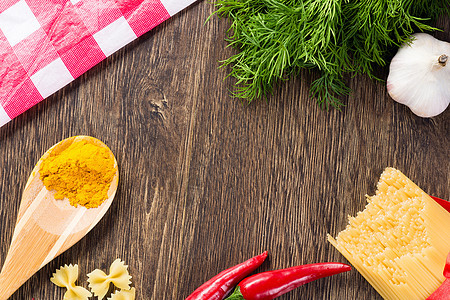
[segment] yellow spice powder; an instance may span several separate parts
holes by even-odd
[[[61,152],[57,153],[51,153],[42,163],[39,170],[40,178],[47,189],[56,191],[55,199],[59,199],[68,198],[71,205],[76,207],[80,205],[90,208],[94,208],[100,205],[108,198],[107,193],[111,182],[116,172],[114,165],[114,158],[109,149],[81,140],[73,143]]]

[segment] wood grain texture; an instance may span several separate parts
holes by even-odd
[[[71,84],[0,129],[0,264],[4,261],[11,240],[21,195],[30,171],[39,158],[50,146],[67,137],[81,134],[97,137],[107,144],[115,154],[120,170],[119,188],[111,208],[95,228],[81,241],[43,268],[15,293],[11,299],[62,299],[64,290],[52,284],[49,279],[54,271],[63,264],[78,263],[80,270],[79,284],[87,288],[86,275],[97,267],[105,271],[117,257],[128,263],[138,299],[183,299],[208,279],[220,271],[266,250],[270,256],[259,271],[282,268],[300,264],[327,261],[347,262],[326,240],[326,233],[334,235],[345,227],[348,214],[353,215],[365,206],[364,195],[374,193],[379,176],[385,167],[392,166],[402,171],[425,191],[449,200],[449,132],[450,110],[432,119],[421,119],[388,97],[384,83],[370,81],[365,75],[347,79],[353,91],[343,111],[322,111],[308,96],[310,83],[318,74],[306,72],[279,87],[268,100],[244,105],[228,96],[234,80],[225,78],[226,70],[218,69],[218,61],[234,53],[223,40],[228,26],[227,20],[214,17],[204,23],[214,9],[209,1],[201,1],[164,23],[107,59]],[[381,299],[356,270],[348,273],[310,283],[279,299]],[[435,35],[441,39],[450,41],[450,18],[442,18],[438,24],[446,30]],[[387,69],[380,69],[381,76],[387,77]]]

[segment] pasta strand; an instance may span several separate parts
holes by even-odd
[[[446,257],[450,250],[450,231],[445,229],[450,227],[450,214],[432,199],[408,178],[399,171],[393,168],[387,168],[381,175],[375,196],[368,196],[368,204],[362,212],[358,212],[356,217],[349,217],[349,223],[344,231],[340,232],[335,239],[328,235],[328,240],[337,250],[343,254],[380,294],[385,299],[397,299],[401,300],[422,299],[426,298],[437,289],[445,279],[442,272]]]

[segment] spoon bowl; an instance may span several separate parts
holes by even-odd
[[[110,184],[107,194],[108,198],[99,206],[95,208],[89,208],[79,205],[75,207],[70,204],[68,199],[56,200],[54,190],[48,191],[40,178],[39,173],[41,163],[51,154],[57,154],[63,151],[76,141],[84,141],[108,149],[112,158],[114,156],[110,149],[103,143],[97,139],[87,136],[74,136],[58,143],[45,152],[34,168],[25,186],[10,247],[0,274],[0,300],[6,300],[26,281],[36,272],[57,256],[69,248],[87,234],[99,221],[110,207],[116,192],[118,184],[118,173],[117,162],[114,157],[114,165],[116,172]]]

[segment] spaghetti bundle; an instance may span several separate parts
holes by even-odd
[[[392,168],[388,168],[382,173],[375,196],[367,196],[368,203],[365,209],[354,217],[349,217],[349,223],[344,231],[340,232],[335,239],[328,235],[328,241],[351,262],[354,267],[362,274],[384,299],[425,299],[436,290],[445,279],[442,273],[446,258],[450,250],[450,214],[432,199],[401,172]]]

